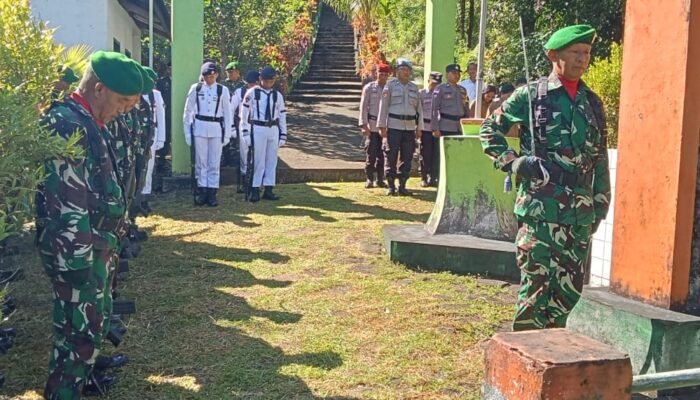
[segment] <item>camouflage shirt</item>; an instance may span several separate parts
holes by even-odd
[[[106,132],[95,121],[88,110],[70,97],[60,102],[54,102],[42,119],[42,124],[58,136],[67,139],[74,133],[82,135],[79,144],[85,151],[84,156],[73,158],[48,159],[44,164],[45,179],[37,190],[37,243],[43,264],[48,274],[53,277],[61,273],[87,271],[92,267],[94,250],[116,249],[118,243],[116,233],[122,224],[125,213],[125,202],[123,190],[118,180],[114,154],[105,140]]]
[[[576,177],[590,177],[575,185],[564,185],[552,182],[542,187],[537,187],[534,180],[519,180],[515,212],[522,220],[577,225],[589,225],[606,218],[611,195],[607,148],[607,134],[604,110],[600,99],[581,80],[573,101],[557,76],[553,74],[548,77],[546,141],[545,149],[537,149],[547,170]],[[503,168],[519,155],[533,155],[529,122],[532,112],[528,104],[527,86],[515,90],[513,95],[482,124],[480,135],[484,152],[493,160],[497,168]],[[509,147],[505,136],[515,124],[520,124],[520,147],[519,152]],[[536,99],[536,85],[530,85],[532,100]]]

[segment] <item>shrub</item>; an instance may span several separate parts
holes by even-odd
[[[68,143],[51,135],[39,126],[39,105],[49,102],[53,83],[60,77],[58,72],[62,48],[53,43],[51,31],[45,24],[31,20],[28,0],[0,0],[0,155],[0,242],[18,233],[22,226],[33,213],[33,199],[36,187],[44,177],[42,165],[45,159],[75,152],[77,137]]]
[[[609,57],[598,60],[592,64],[583,79],[600,97],[605,107],[609,135],[608,139],[609,147],[616,148],[618,137],[619,105],[622,59],[622,47],[614,42],[610,47],[610,53]]]

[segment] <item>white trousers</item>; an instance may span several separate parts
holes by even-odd
[[[279,127],[270,127],[254,126],[253,131],[255,136],[253,141],[254,149],[254,173],[252,186],[258,188],[262,185],[267,186],[275,186],[276,180],[276,170],[278,159],[279,137]]]
[[[151,155],[148,163],[144,186],[142,190],[142,194],[151,194],[152,190],[152,179],[155,161],[155,154],[156,152],[153,146],[150,151]]]
[[[200,137],[194,136],[195,154],[195,175],[197,178],[198,187],[213,188],[219,188],[220,170],[220,164],[222,152],[222,147],[221,137]]]
[[[239,140],[240,167],[241,174],[245,174],[247,169],[247,164],[248,148],[241,134],[238,139],[233,138],[232,140]]]

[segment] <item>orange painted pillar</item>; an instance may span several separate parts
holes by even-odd
[[[667,309],[683,310],[688,298],[695,194],[700,138],[700,37],[700,2],[687,0],[636,0],[627,2],[626,10],[620,110],[618,161],[611,281],[611,289],[616,293]]]

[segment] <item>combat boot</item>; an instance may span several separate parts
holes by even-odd
[[[373,188],[374,185],[372,180],[371,179],[367,179],[364,187],[367,189]]]
[[[255,203],[259,201],[260,201],[260,188],[254,187],[250,189],[251,191],[251,193],[249,199],[250,202]]]
[[[279,197],[274,194],[273,191],[273,186],[266,186],[262,197],[264,199],[274,201],[279,200]]]
[[[217,195],[217,193],[218,189],[214,188],[207,188],[208,195],[207,196],[207,205],[211,207],[215,207],[218,206]]]
[[[198,187],[194,198],[194,204],[197,206],[201,206],[205,204],[207,200],[206,190],[207,189],[202,187]]]
[[[386,195],[389,196],[394,196],[398,193],[396,193],[395,182],[393,179],[389,179],[388,182],[388,188],[386,192]]]
[[[398,193],[400,196],[411,196],[412,194],[411,192],[406,189],[406,179],[401,179],[400,182],[399,186]]]
[[[83,396],[104,396],[109,388],[117,384],[118,382],[118,377],[109,375],[103,375],[97,371],[93,371],[88,378],[88,379],[83,388]]]
[[[378,173],[377,176],[376,186],[380,188],[386,188],[387,186],[384,179],[384,175]]]
[[[129,362],[129,359],[127,355],[122,353],[120,353],[113,356],[107,356],[101,355],[97,357],[94,366],[95,370],[102,371],[108,369],[121,368]]]

